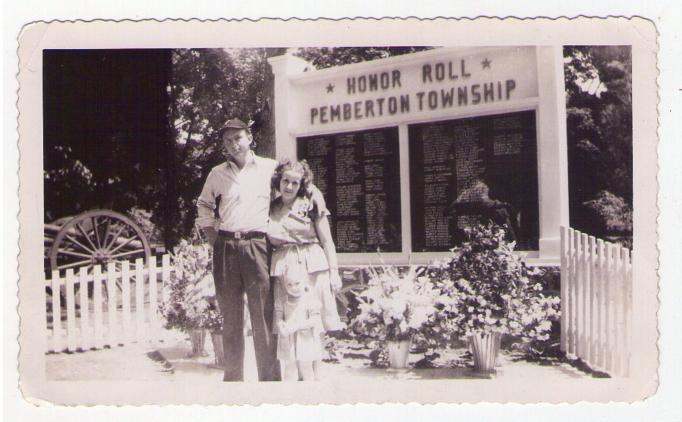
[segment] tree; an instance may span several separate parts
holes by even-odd
[[[616,46],[601,47],[570,46],[564,48],[567,109],[569,187],[571,226],[595,235],[632,234],[632,194],[633,190],[632,165],[632,111],[631,96],[632,76],[630,47]]]
[[[268,97],[273,85],[271,72],[266,58],[284,51],[280,49],[179,49],[172,52],[172,74],[168,87],[170,102],[168,120],[173,156],[169,158],[168,169],[158,183],[160,196],[155,206],[154,221],[163,225],[167,246],[174,246],[180,238],[189,236],[193,229],[196,216],[195,203],[210,169],[224,160],[222,141],[219,137],[219,131],[229,118],[237,117],[245,121],[255,120],[252,129],[258,155],[274,157],[274,132],[270,122]]]
[[[165,127],[167,104],[166,86],[170,72],[170,50],[46,50],[43,54],[44,163],[45,221],[50,222],[94,208],[107,208],[126,213],[133,205],[149,209],[153,205],[154,177],[162,167],[162,155],[166,138]]]
[[[434,47],[427,47],[411,46],[409,47],[328,47],[298,48],[294,54],[309,62],[318,69],[344,65],[384,58],[426,50]]]

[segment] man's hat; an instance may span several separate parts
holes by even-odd
[[[249,130],[249,125],[248,125],[241,120],[237,118],[233,118],[233,119],[228,120],[225,124],[219,131],[219,135],[222,137],[226,130],[231,129],[242,129]]]
[[[233,119],[228,120],[224,126],[224,129],[230,128],[239,129],[247,129],[248,125],[241,120],[237,118],[233,118]]]

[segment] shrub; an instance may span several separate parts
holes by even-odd
[[[203,244],[194,245],[183,239],[178,246],[173,249],[172,260],[175,270],[171,273],[170,282],[163,286],[162,299],[159,309],[162,316],[166,319],[165,328],[186,331],[203,328],[215,331],[221,330],[222,324],[222,319],[215,300],[215,288],[212,275],[212,252],[210,246]]]
[[[557,320],[559,315],[559,298],[544,296],[542,284],[533,280],[539,275],[539,270],[528,268],[520,256],[513,254],[515,243],[507,241],[504,227],[492,223],[467,229],[468,240],[453,250],[452,258],[429,267],[428,273],[440,294],[436,304],[437,311],[427,325],[425,335],[431,342],[442,346],[452,344],[455,338],[465,339],[475,333],[486,333],[497,332],[517,337],[525,344],[530,345],[548,340],[553,321]]]
[[[602,223],[602,227],[606,227],[606,232],[610,234],[617,233],[632,233],[633,217],[633,212],[631,207],[623,198],[603,189],[598,193],[594,199],[582,203],[591,213],[595,215],[596,219]]]

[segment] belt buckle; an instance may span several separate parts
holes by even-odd
[[[242,235],[241,237],[241,232],[235,232],[234,234],[234,238],[238,240],[241,239]]]

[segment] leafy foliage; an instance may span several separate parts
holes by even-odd
[[[594,214],[594,218],[602,224],[609,233],[631,233],[632,229],[632,209],[623,198],[617,196],[606,190],[602,190],[596,194],[595,198],[583,203],[586,209],[590,211]]]
[[[148,240],[153,243],[160,243],[161,241],[160,231],[158,230],[157,226],[153,224],[151,220],[152,216],[152,212],[136,207],[134,207],[129,210],[127,214],[142,231]]]
[[[184,240],[173,250],[173,264],[175,269],[168,284],[164,284],[162,294],[163,301],[159,306],[159,311],[166,321],[165,328],[186,331],[201,328],[218,331],[222,328],[222,318],[215,299],[215,289],[212,276],[212,251],[210,247],[204,244],[194,245]]]
[[[632,233],[632,193],[633,189],[632,166],[632,67],[631,48],[626,46],[572,46],[564,48],[568,141],[570,214],[572,227],[601,237],[615,233]],[[605,201],[613,205],[606,206]]]
[[[370,366],[376,368],[389,368],[389,357],[386,342],[377,341],[374,348],[372,350],[369,355],[370,362]]]
[[[401,55],[427,50],[434,47],[427,47],[410,46],[406,47],[323,47],[299,48],[293,54],[309,62],[318,69],[344,65]]]

